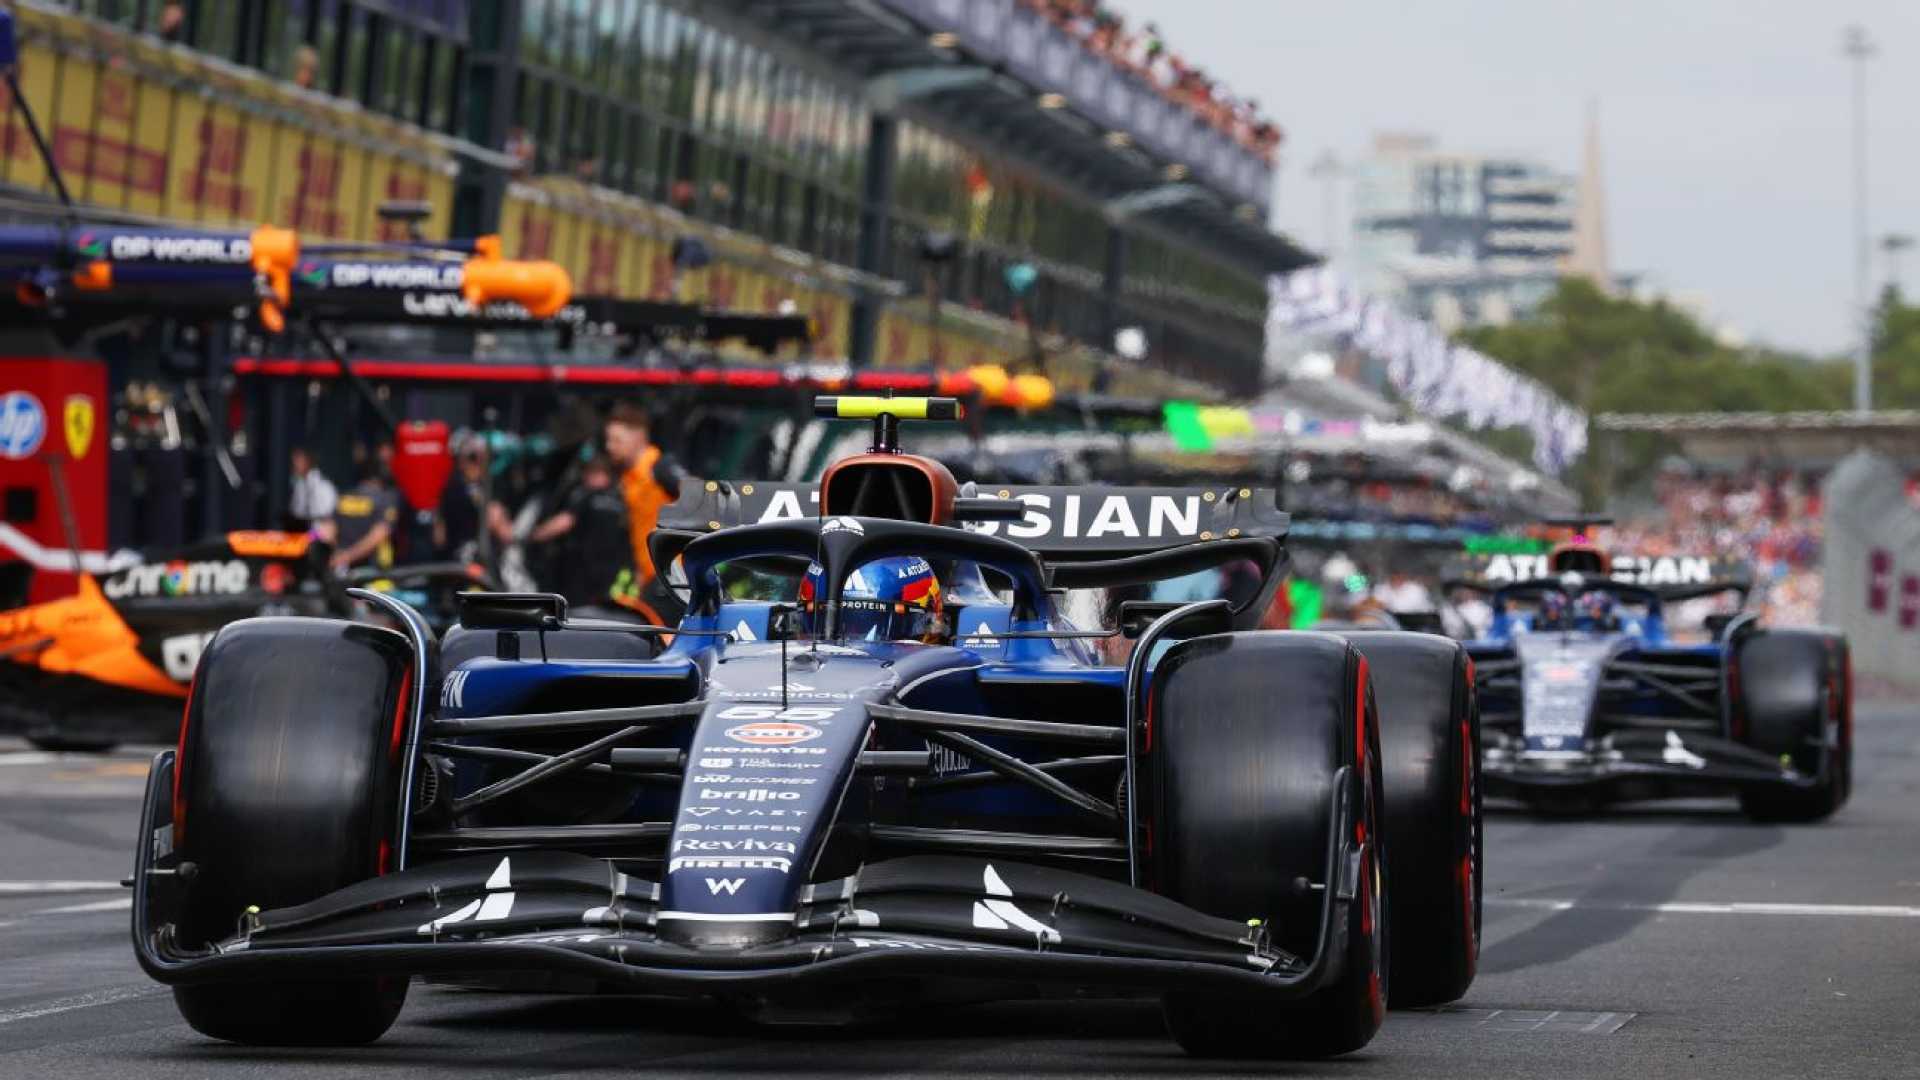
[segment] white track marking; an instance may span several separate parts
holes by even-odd
[[[42,881],[0,881],[0,897],[19,895],[51,895],[67,893],[108,892],[118,891],[123,887],[117,882],[69,880],[46,880]]]
[[[1489,898],[1484,901],[1487,906],[1515,908],[1558,912],[1579,909],[1684,914],[1735,915],[1769,915],[1892,918],[1920,918],[1920,907],[1892,905],[1816,904],[1739,902],[1669,902],[1653,904],[1642,903],[1529,898]]]
[[[72,905],[34,911],[25,913],[30,916],[41,916],[91,913],[130,910],[132,906],[132,897],[122,897],[117,899]]]
[[[55,753],[38,751],[20,751],[18,752],[0,753],[0,766],[25,766],[50,764],[61,760],[61,756]]]
[[[58,999],[16,1009],[0,1011],[0,1025],[40,1018],[90,1007],[115,1004],[156,995],[167,991],[164,986],[151,985],[112,988],[67,998]]]

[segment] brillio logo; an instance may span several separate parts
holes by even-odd
[[[819,738],[824,732],[810,725],[783,721],[763,721],[735,726],[726,730],[726,736],[736,742],[756,746],[781,746],[811,741]]]
[[[699,797],[700,801],[739,801],[743,802],[794,801],[801,797],[799,793],[790,791],[771,791],[763,789],[719,790],[708,788],[702,788]]]

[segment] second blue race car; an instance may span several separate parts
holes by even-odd
[[[1449,583],[1488,592],[1493,616],[1483,639],[1466,644],[1474,660],[1482,712],[1485,783],[1490,794],[1515,797],[1540,810],[1585,810],[1615,800],[1735,793],[1749,816],[1774,822],[1825,819],[1847,800],[1851,783],[1852,696],[1849,652],[1844,636],[1827,630],[1764,627],[1750,610],[1709,617],[1706,641],[1681,642],[1669,634],[1667,607],[1679,601],[1728,592],[1745,601],[1750,581],[1707,558],[1609,556],[1587,542],[1573,542],[1540,556],[1496,556],[1478,561],[1471,575]]]

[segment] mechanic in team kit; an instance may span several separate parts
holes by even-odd
[[[626,509],[633,572],[619,584],[614,600],[654,622],[660,622],[659,606],[665,599],[647,542],[658,522],[661,509],[679,498],[683,474],[678,465],[650,440],[651,425],[646,413],[636,405],[622,404],[614,408],[605,426],[605,445],[608,457],[621,472],[619,486]]]
[[[632,555],[627,503],[615,480],[613,460],[603,455],[592,458],[582,468],[580,485],[570,494],[561,510],[535,527],[529,538],[534,542],[555,544],[556,589],[576,610],[607,606],[624,572],[631,578]]]
[[[389,569],[394,563],[394,542],[400,518],[400,497],[378,465],[373,465],[358,485],[338,498],[334,511],[335,551],[330,561],[335,571],[368,564]]]

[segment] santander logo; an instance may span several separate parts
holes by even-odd
[[[819,729],[807,724],[779,721],[762,721],[740,725],[727,729],[726,734],[728,738],[738,743],[753,745],[788,745],[810,741],[818,738],[824,733]]]

